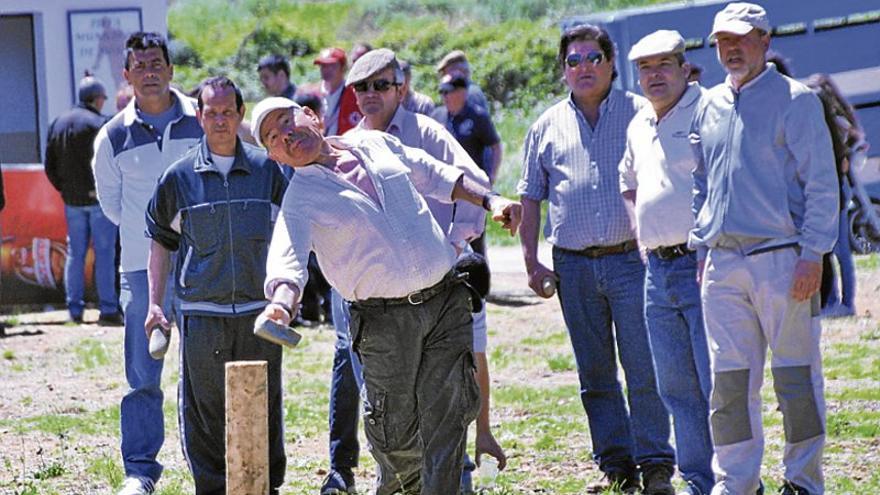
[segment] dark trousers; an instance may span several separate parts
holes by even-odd
[[[230,361],[247,360],[265,360],[268,364],[268,389],[270,485],[273,494],[283,484],[286,462],[284,451],[281,374],[282,351],[280,346],[254,336],[253,329],[256,315],[234,317],[182,316],[180,404],[179,419],[183,450],[193,476],[197,495],[225,495],[225,364]]]
[[[350,328],[353,346],[363,365],[366,395],[365,414],[365,431],[378,467],[377,495],[388,495],[400,492],[428,495],[448,495],[458,493],[465,444],[464,435],[468,426],[476,417],[479,407],[479,389],[474,375],[475,367],[472,349],[473,335],[470,296],[468,289],[462,284],[454,284],[418,306],[408,304],[369,306],[359,303],[352,303]]]

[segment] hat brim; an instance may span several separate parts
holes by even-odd
[[[261,127],[266,118],[269,114],[278,109],[301,108],[301,106],[292,100],[281,97],[270,97],[258,103],[254,109],[251,131],[252,136],[259,146],[266,148],[265,144],[261,141],[260,133]]]
[[[746,35],[756,27],[744,21],[734,20],[729,20],[724,22],[716,24],[709,36],[709,40],[714,40],[719,33],[730,33],[741,36]]]
[[[628,56],[628,60],[631,62],[635,62],[642,59],[650,57],[661,56],[674,56],[678,54],[683,54],[684,50],[675,49],[671,50],[657,52],[639,53],[630,53]]]

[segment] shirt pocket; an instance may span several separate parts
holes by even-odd
[[[189,242],[194,248],[196,253],[202,257],[216,252],[219,246],[223,232],[219,229],[228,229],[226,216],[227,210],[225,205],[214,203],[205,203],[185,209],[182,218],[182,229]]]
[[[381,180],[382,184],[382,190],[384,194],[384,200],[386,207],[391,207],[405,211],[414,205],[418,206],[418,211],[421,212],[427,209],[427,205],[422,196],[415,188],[407,173],[397,173],[397,174],[386,177]]]
[[[230,213],[236,238],[265,242],[270,238],[272,229],[271,214],[271,203],[267,200],[255,199],[257,200],[236,200],[231,202],[230,207]]]

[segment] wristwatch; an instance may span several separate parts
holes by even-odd
[[[485,210],[490,212],[492,211],[491,206],[491,202],[492,198],[500,196],[497,192],[491,191],[482,197],[482,206]]]

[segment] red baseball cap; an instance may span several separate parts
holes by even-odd
[[[339,48],[334,47],[332,48],[327,48],[321,51],[314,61],[315,65],[338,63],[342,65],[346,65],[346,56],[345,51]]]

